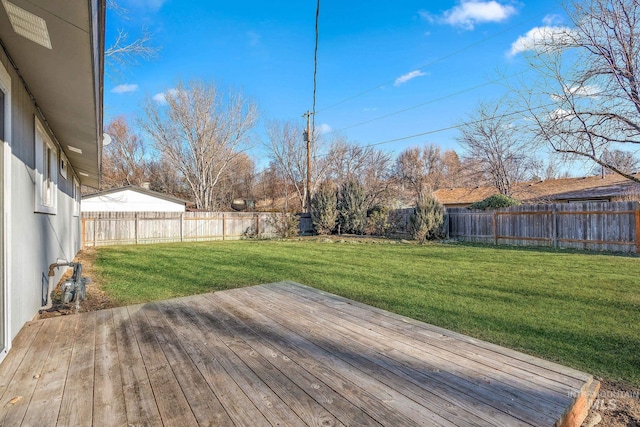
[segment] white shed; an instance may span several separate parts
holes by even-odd
[[[147,189],[135,186],[127,186],[108,190],[82,197],[82,203],[81,208],[83,212],[185,212],[187,201]]]

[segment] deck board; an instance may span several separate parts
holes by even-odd
[[[72,331],[76,328],[78,317],[66,323],[67,328],[61,328],[57,330],[53,345],[50,353],[46,360],[32,396],[23,421],[24,425],[47,425],[51,419],[57,419],[60,408],[72,354],[75,335]]]
[[[535,422],[541,418],[539,412],[550,413],[560,410],[569,404],[568,389],[559,390],[560,396],[564,397],[563,402],[554,402],[548,395],[549,391],[545,387],[546,383],[540,384],[510,376],[508,372],[489,367],[472,359],[459,357],[457,346],[451,344],[447,350],[416,345],[408,337],[403,335],[401,340],[396,339],[397,334],[391,335],[380,329],[372,331],[360,324],[365,323],[365,318],[357,318],[347,323],[341,316],[332,316],[325,310],[314,310],[314,306],[307,305],[302,298],[283,300],[291,317],[298,319],[305,317],[312,319],[318,330],[331,331],[326,334],[340,334],[352,343],[364,344],[361,352],[374,347],[379,353],[371,355],[374,362],[383,359],[385,354],[394,354],[396,361],[412,361],[414,375],[424,372],[435,372],[437,378],[444,367],[448,374],[455,372],[457,378],[447,377],[447,382],[462,384],[466,383],[473,386],[466,392],[479,400],[494,402],[497,395],[503,397],[497,403],[508,403],[515,399],[522,399],[517,409],[507,409],[514,414],[529,415],[522,421]],[[407,387],[401,382],[397,382],[399,391]],[[268,299],[261,299],[262,304],[269,304]],[[432,357],[421,360],[425,353]],[[258,301],[254,293],[252,301]],[[531,397],[523,400],[523,394]],[[423,365],[423,360],[429,361]],[[279,297],[286,298],[286,294]]]
[[[39,377],[42,373],[43,369],[48,358],[58,331],[65,329],[65,323],[60,319],[54,319],[42,326],[39,330],[28,351],[20,364],[17,368],[2,398],[2,402],[3,406],[0,412],[0,425],[20,425],[26,413],[33,394],[39,381]],[[39,357],[31,357],[35,354],[39,355]],[[8,359],[11,354],[7,354]]]
[[[226,426],[232,426],[233,423],[195,364],[191,360],[185,349],[181,346],[180,341],[158,305],[144,307],[144,311],[149,321],[150,326],[154,329],[159,344],[164,352],[167,362],[171,367],[186,399],[199,425]]]
[[[126,307],[112,309],[118,350],[118,354],[127,421],[128,425],[161,425],[161,418],[142,357],[140,348],[136,339],[129,313]]]
[[[112,310],[97,311],[96,324],[95,373],[94,391],[93,422],[106,427],[117,426],[122,426],[127,424],[126,410],[122,378],[119,365],[117,339]]]
[[[292,282],[283,282],[31,322],[23,328],[0,367],[0,425],[56,425],[273,426],[415,426],[544,426],[565,425],[580,415],[575,411],[587,402],[574,396],[598,387],[591,375]]]
[[[232,377],[224,368],[219,361],[220,356],[211,353],[205,345],[204,338],[196,334],[191,312],[178,300],[172,300],[161,306],[168,320],[176,331],[181,343],[215,394],[234,424],[239,426],[246,425],[251,425],[252,421],[256,425],[269,425],[265,417],[245,394]]]

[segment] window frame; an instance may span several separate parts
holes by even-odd
[[[35,158],[36,162],[34,171],[36,178],[36,196],[35,211],[39,213],[52,214],[57,214],[58,164],[59,154],[56,146],[51,139],[39,119],[35,117]]]
[[[81,187],[78,179],[74,175],[73,180],[73,191],[72,189],[73,197],[73,213],[74,217],[80,216],[81,208]]]
[[[6,114],[6,100],[8,96],[5,92],[4,85],[0,85],[0,141],[5,141],[6,137],[6,131],[7,133],[5,120]]]

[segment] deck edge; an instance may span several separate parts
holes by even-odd
[[[589,410],[596,399],[600,388],[600,381],[592,378],[592,380],[586,383],[578,393],[575,398],[572,405],[568,409],[566,413],[562,417],[555,425],[555,427],[580,427],[589,414]]]

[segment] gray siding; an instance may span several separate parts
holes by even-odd
[[[37,111],[21,80],[10,64],[4,52],[0,48],[0,60],[8,72],[12,80],[11,133],[11,192],[7,200],[10,211],[9,226],[11,231],[10,240],[7,245],[11,279],[8,285],[9,296],[10,332],[9,340],[12,340],[25,323],[33,319],[41,307],[43,295],[46,291],[48,265],[60,258],[72,260],[80,248],[80,217],[73,217],[73,169],[69,168],[67,179],[63,178],[58,171],[57,213],[53,215],[35,213],[35,143],[34,120]],[[62,271],[58,271],[56,279],[60,277]]]

